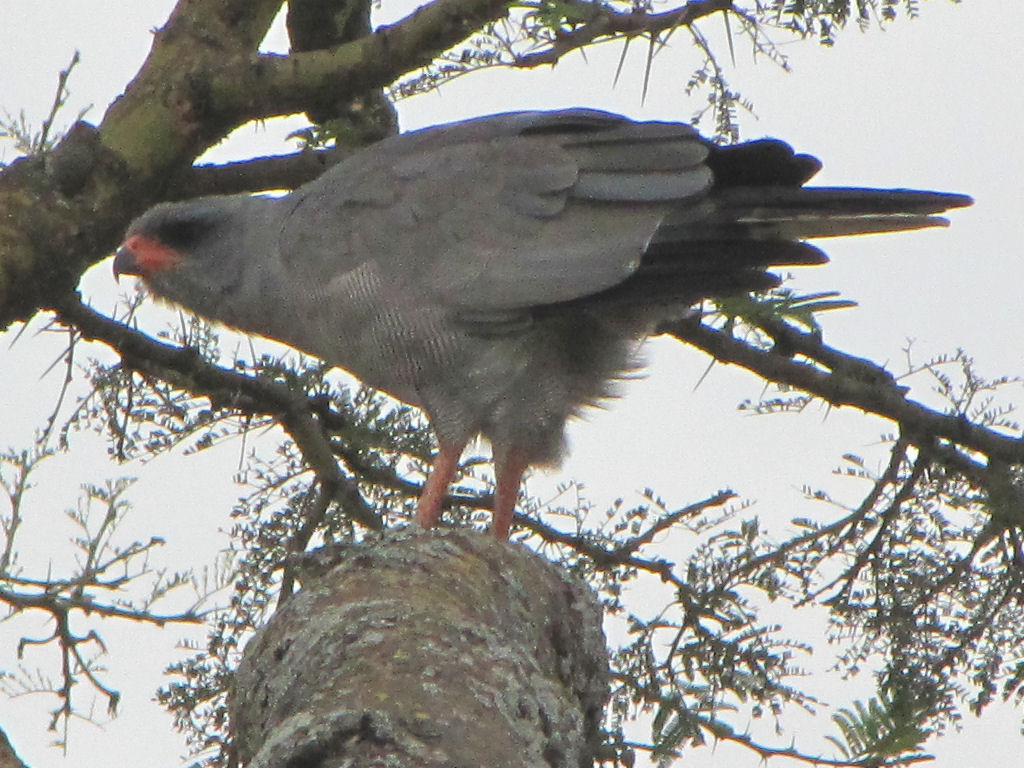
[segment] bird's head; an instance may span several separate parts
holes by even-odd
[[[267,230],[270,211],[262,206],[270,200],[245,196],[199,198],[191,201],[159,204],[142,215],[131,224],[115,256],[113,267],[114,275],[138,275],[154,295],[181,305],[209,318],[237,325],[239,318],[233,316],[238,305],[251,298],[251,293],[259,291],[263,282],[260,274],[266,270],[266,252],[270,243]]]

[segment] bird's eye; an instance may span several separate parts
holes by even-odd
[[[189,250],[198,242],[209,237],[212,231],[217,227],[218,223],[213,216],[198,215],[172,219],[159,223],[154,229],[154,233],[157,239],[165,245],[176,250],[184,252]]]

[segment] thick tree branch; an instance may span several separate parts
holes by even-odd
[[[288,0],[286,22],[292,53],[330,48],[364,37],[371,32],[371,0]],[[313,123],[322,124],[345,117],[349,123],[355,123],[356,133],[361,134],[368,117],[372,130],[380,131],[378,138],[397,132],[397,112],[380,89],[362,95],[356,103],[339,97],[334,88],[322,93],[317,103],[311,103],[305,111]]]
[[[112,250],[129,219],[159,198],[163,182],[173,169],[190,164],[192,159],[235,126],[230,115],[225,116],[201,97],[208,93],[199,74],[231,62],[259,45],[282,0],[181,0],[166,25],[155,34],[154,48],[136,79],[108,111],[99,130],[82,123],[75,126],[52,153],[16,161],[0,175],[0,328],[27,317],[74,287],[85,268]]]
[[[210,195],[225,195],[272,190],[290,190],[316,178],[332,165],[342,160],[349,152],[344,148],[339,147],[320,151],[304,150],[288,155],[270,156],[216,165],[210,164],[195,166],[184,169],[171,180],[166,197],[170,200],[182,199]]]
[[[456,530],[421,533],[407,531],[313,554],[311,567],[302,570],[303,587],[247,645],[229,700],[239,762],[251,766],[382,764],[405,768],[458,765],[498,768],[574,768],[591,764],[600,736],[601,710],[607,696],[607,656],[601,626],[602,609],[590,591],[558,567],[523,548],[504,544],[478,532]]]
[[[238,75],[245,70],[281,6],[281,0],[180,0],[165,25],[154,33],[154,42],[148,58],[125,94],[113,103],[102,120],[101,133],[104,145],[115,151],[137,179],[159,189],[159,179],[173,169],[190,163],[192,159],[246,120],[244,114],[233,108],[236,98],[222,103],[210,80],[234,80],[236,89],[243,90],[247,84]]]
[[[69,133],[54,152],[14,163],[0,175],[0,330],[14,321],[27,319],[52,298],[73,288],[82,273],[99,255],[111,252],[124,226],[122,190],[126,187],[125,176],[118,157],[102,147],[97,130],[80,122]]]
[[[509,0],[434,0],[395,24],[381,27],[371,34],[354,41],[329,49],[296,53],[286,56],[266,54],[254,59],[247,89],[239,89],[229,78],[221,77],[214,80],[213,87],[221,100],[234,99],[234,110],[252,120],[302,111],[326,91],[332,91],[338,99],[386,86],[406,72],[428,64],[443,51],[463,40],[482,25],[505,15]]]

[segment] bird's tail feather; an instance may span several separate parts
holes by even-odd
[[[947,220],[938,215],[949,209],[971,205],[971,199],[964,195],[901,189],[798,187],[768,184],[728,188],[680,207],[666,217],[648,244],[636,272],[623,282],[584,301],[628,314],[642,308],[686,306],[704,297],[767,290],[779,284],[779,277],[765,270],[777,267],[824,264],[828,256],[806,239],[919,229],[947,225]]]
[[[909,230],[948,225],[948,220],[937,215],[949,209],[971,205],[971,198],[964,195],[926,191],[894,189],[762,186],[727,189],[710,200],[714,207],[714,213],[683,208],[669,215],[659,229],[653,242],[659,243],[717,239],[736,240],[779,240],[788,241]]]

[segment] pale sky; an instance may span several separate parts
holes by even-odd
[[[1024,374],[1024,335],[1019,296],[1024,280],[1023,154],[1018,137],[1024,118],[1024,32],[1001,4],[969,0],[957,6],[934,0],[922,4],[922,18],[865,34],[849,29],[831,51],[808,42],[784,42],[795,72],[786,74],[765,59],[753,64],[747,47],[738,42],[731,83],[756,105],[756,117],[742,116],[743,137],[778,136],[824,160],[817,183],[927,188],[972,194],[977,205],[954,213],[950,229],[825,243],[833,264],[800,272],[792,286],[803,292],[838,290],[860,306],[822,318],[828,343],[900,370],[908,338],[918,361],[963,347],[973,355],[983,375]],[[826,516],[829,510],[803,502],[800,487],[826,485],[837,496],[854,503],[865,487],[829,477],[844,452],[855,452],[872,464],[885,459],[877,438],[889,427],[878,419],[814,405],[801,415],[752,418],[735,410],[738,402],[761,395],[761,382],[739,371],[718,365],[695,391],[708,359],[673,342],[650,343],[650,372],[609,409],[571,427],[572,455],[561,470],[532,478],[529,488],[543,495],[560,480],[577,478],[598,505],[652,487],[674,504],[685,504],[727,486],[757,502],[752,511],[781,538],[795,514]],[[163,23],[172,0],[39,3],[3,0],[0,36],[0,106],[38,123],[49,109],[57,73],[79,49],[83,59],[71,82],[70,116],[91,103],[86,119],[95,122],[136,71],[148,49],[151,29]],[[175,568],[207,561],[224,543],[231,503],[243,491],[229,481],[238,450],[230,445],[215,457],[227,468],[197,483],[197,467],[209,471],[210,454],[158,462],[152,467],[111,465],[98,442],[79,435],[72,456],[55,459],[26,507],[39,549],[25,552],[25,567],[61,563],[62,510],[75,504],[77,484],[127,474],[143,477],[130,496],[136,507],[125,538],[167,537],[159,565]],[[687,119],[700,105],[682,91],[698,59],[681,32],[657,58],[647,102],[639,101],[644,48],[635,44],[617,88],[612,88],[619,46],[573,56],[551,72],[493,72],[462,78],[441,91],[399,104],[404,129],[510,109],[591,106],[648,118]],[[124,693],[120,717],[108,721],[97,703],[102,728],[75,721],[69,757],[48,746],[47,711],[57,702],[39,697],[0,700],[0,723],[31,768],[98,768],[113,765],[178,766],[185,747],[161,708],[149,701],[184,629],[156,630],[105,623],[100,628],[110,646],[108,679]],[[60,377],[41,375],[60,352],[60,339],[32,338],[37,322],[16,346],[0,339],[0,447],[25,447],[51,404]],[[929,745],[942,765],[972,766],[1020,752],[1019,713],[995,707],[980,723],[968,715],[963,732]],[[290,151],[274,123],[263,129],[246,127],[213,158]],[[0,670],[13,668],[18,637],[45,634],[46,624],[29,615],[0,625]],[[734,747],[688,751],[684,765],[755,768],[757,755]],[[786,719],[802,750],[832,752],[820,737],[833,729],[826,717]],[[838,705],[867,694],[866,680],[847,685],[821,674],[811,688]],[[98,307],[110,307],[118,293],[105,262],[82,283]],[[805,667],[826,670],[833,649],[823,645]],[[788,747],[789,740],[756,723],[750,727],[765,741]],[[45,664],[55,656],[45,649],[26,656],[26,665]],[[702,27],[709,36],[719,33],[721,20],[709,19]]]

